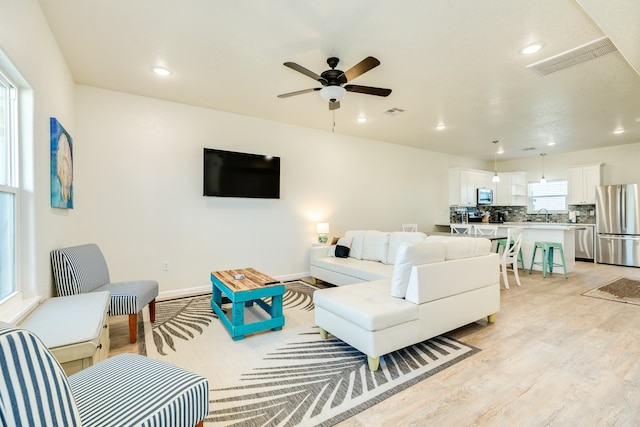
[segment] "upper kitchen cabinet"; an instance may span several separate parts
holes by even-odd
[[[568,205],[576,205],[595,204],[595,187],[601,185],[601,174],[602,164],[593,164],[574,167],[569,168],[567,177],[568,181]]]
[[[491,181],[493,174],[490,172],[478,170],[457,168],[449,170],[449,206],[476,206],[476,192],[477,188],[487,188],[494,189],[494,185]]]
[[[495,183],[494,206],[526,206],[527,185],[526,178],[526,172],[511,172],[509,173],[499,173],[500,181],[501,182]]]

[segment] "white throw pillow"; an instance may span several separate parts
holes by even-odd
[[[444,261],[446,251],[444,243],[435,241],[422,241],[424,242],[406,243],[402,244],[398,250],[396,260],[393,271],[391,286],[391,295],[400,298],[405,298],[411,271],[413,266],[437,262]]]
[[[362,259],[365,233],[364,229],[359,231],[347,231],[343,237],[352,238],[352,244],[351,242],[350,252],[349,256],[358,259]]]
[[[486,255],[491,251],[491,240],[484,238],[462,237],[451,237],[448,241],[444,242],[446,247],[446,260],[451,260],[468,258]]]
[[[348,247],[350,248],[352,244],[353,238],[352,236],[347,237],[346,235],[345,237],[341,237],[336,244],[339,245],[343,246]]]
[[[368,230],[365,234],[364,239],[362,259],[373,261],[386,262],[389,242],[389,237],[390,233],[372,230]]]
[[[386,264],[394,264],[395,262],[398,250],[403,243],[409,243],[421,241],[424,241],[427,237],[425,233],[419,232],[392,232],[390,236],[388,252],[387,257]]]

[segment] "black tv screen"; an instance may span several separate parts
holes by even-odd
[[[214,149],[204,148],[203,192],[203,196],[232,197],[255,198],[265,198],[278,199],[280,195],[280,157],[227,151]]]

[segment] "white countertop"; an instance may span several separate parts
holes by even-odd
[[[567,230],[572,229],[572,230],[584,228],[588,226],[592,227],[596,224],[556,223],[534,222],[505,222],[502,226],[516,226],[524,228],[549,229],[563,229]]]

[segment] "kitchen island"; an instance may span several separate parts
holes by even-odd
[[[523,229],[522,251],[524,263],[527,270],[531,267],[531,259],[533,254],[535,242],[551,242],[562,243],[567,273],[573,272],[575,262],[575,230],[581,226],[579,224],[557,223],[517,222],[505,222],[498,228],[498,234],[503,235],[507,235],[507,228],[512,227],[519,227]],[[558,264],[562,264],[559,251],[554,251],[554,263]],[[536,254],[536,261],[541,261],[542,257],[541,250],[538,250]],[[562,267],[555,267],[554,273],[562,272]],[[541,271],[542,267],[536,264],[533,269]]]

